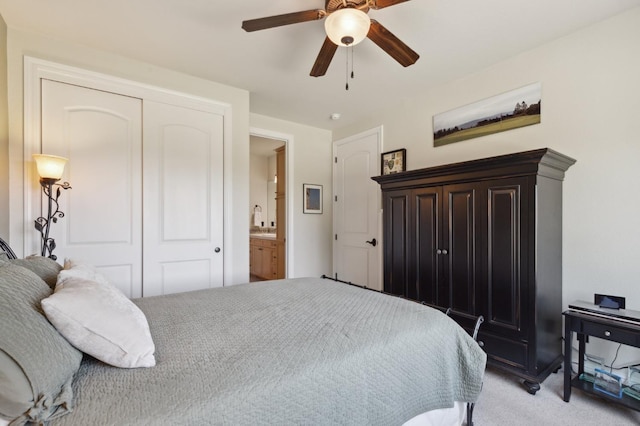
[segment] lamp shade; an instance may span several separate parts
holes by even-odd
[[[366,13],[358,9],[352,8],[342,8],[330,14],[325,21],[325,30],[327,35],[332,42],[339,46],[352,46],[358,44],[367,36],[370,25],[370,18]]]
[[[67,159],[67,158],[52,155],[34,154],[33,157],[36,163],[38,173],[42,179],[52,179],[57,180],[61,179]]]

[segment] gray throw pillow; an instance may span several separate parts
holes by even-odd
[[[0,329],[0,392],[0,417],[18,420],[18,424],[29,422],[40,424],[56,418],[69,412],[72,406],[72,380],[80,365],[82,353],[68,343],[48,321],[41,308],[41,300],[51,294],[51,290],[44,281],[32,272],[25,268],[6,261],[0,261],[0,310],[3,320]],[[26,382],[30,385],[31,392],[27,395],[25,391]]]
[[[28,269],[34,273],[47,283],[51,289],[55,289],[58,273],[62,270],[62,266],[53,260],[52,259],[40,256],[30,256],[24,259],[16,259],[6,260],[10,263],[21,266]]]

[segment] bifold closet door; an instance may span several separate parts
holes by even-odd
[[[142,127],[142,101],[138,99],[49,80],[42,80],[41,115],[41,153],[65,156],[69,159],[62,181],[68,181],[73,188],[62,192],[60,199],[60,209],[66,215],[51,226],[51,233],[57,246],[54,252],[60,262],[69,257],[92,264],[129,297],[140,297],[142,289],[142,186],[141,179]],[[43,211],[47,207],[43,199]]]
[[[223,286],[223,115],[215,113],[144,100],[143,179],[143,257],[144,297]]]

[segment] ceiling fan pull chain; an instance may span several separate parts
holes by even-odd
[[[345,72],[346,81],[345,90],[349,91],[349,46],[347,46],[346,55],[346,74]]]
[[[351,56],[351,77],[353,80],[354,76],[354,50],[353,46],[350,46]]]

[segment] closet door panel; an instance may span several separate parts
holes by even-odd
[[[223,280],[222,228],[223,218],[223,116],[217,114],[173,105],[144,101],[144,230],[144,284],[143,295],[149,296],[222,286]]]
[[[158,184],[161,195],[161,217],[163,241],[207,240],[210,229],[210,223],[208,215],[210,202],[209,190],[211,185],[209,181],[210,168],[209,163],[211,156],[210,149],[209,134],[202,130],[178,125],[167,125],[163,129],[160,163],[160,177]]]
[[[63,156],[69,159],[62,181],[68,181],[73,188],[62,192],[60,199],[60,209],[66,215],[51,227],[51,233],[57,244],[54,254],[60,259],[71,258],[92,264],[129,297],[141,297],[142,274],[141,259],[142,246],[141,231],[141,196],[142,103],[139,99],[48,80],[42,80],[42,136],[41,149],[43,153]]]

